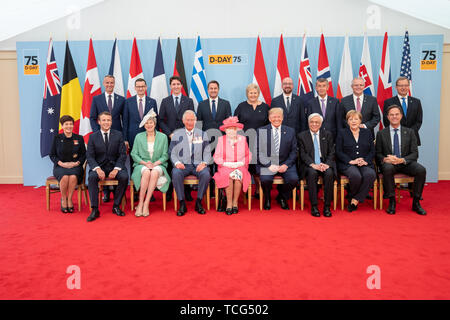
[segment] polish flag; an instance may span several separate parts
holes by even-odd
[[[133,42],[131,58],[128,83],[127,94],[126,98],[129,98],[135,95],[136,95],[135,86],[135,81],[139,78],[144,78],[142,67],[140,60],[139,52],[137,47],[136,38],[134,38]]]
[[[353,91],[351,87],[351,83],[353,79],[353,73],[352,69],[350,51],[349,47],[348,36],[345,36],[345,38],[342,58],[341,61],[340,71],[338,85],[336,97],[340,100],[344,97],[348,95],[352,94]]]
[[[328,79],[329,87],[327,94],[329,96],[334,97],[333,89],[329,64],[327,54],[327,52],[324,39],[324,35],[322,34],[321,36],[319,52],[318,67],[317,75],[317,79],[322,78]]]
[[[266,71],[259,35],[257,39],[257,44],[255,58],[255,63],[254,68],[253,79],[252,83],[257,84],[259,87],[261,92],[260,99],[262,101],[269,105],[271,104],[271,98],[269,85]]]
[[[281,35],[279,44],[278,57],[277,65],[277,69],[274,87],[273,96],[274,97],[281,95],[283,93],[282,86],[282,82],[285,78],[289,77],[289,72],[287,60],[283,41],[283,36]]]

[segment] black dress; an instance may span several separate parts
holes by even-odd
[[[66,137],[64,133],[55,136],[50,153],[50,158],[54,164],[53,174],[59,182],[65,175],[77,175],[78,184],[80,184],[83,176],[83,165],[86,159],[86,150],[83,138],[81,135],[75,134],[73,133],[71,138]],[[64,168],[58,165],[58,161],[67,162],[75,162],[79,161],[80,165],[72,168]]]

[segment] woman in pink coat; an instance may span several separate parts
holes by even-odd
[[[246,192],[251,181],[251,176],[248,171],[248,166],[251,159],[251,154],[248,147],[246,137],[237,134],[237,130],[243,130],[243,124],[239,123],[238,117],[230,117],[224,120],[220,130],[225,132],[224,136],[219,137],[217,145],[215,149],[214,160],[218,166],[218,170],[213,177],[218,188],[225,188],[226,197],[227,199],[226,214],[230,215],[234,213],[238,213],[238,201],[241,189]]]

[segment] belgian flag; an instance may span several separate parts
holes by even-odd
[[[75,119],[73,132],[77,134],[79,133],[80,117],[83,96],[81,88],[73,61],[68,43],[68,41],[66,41],[65,59],[64,62],[63,79],[61,95],[61,100],[60,117],[65,115],[69,115]],[[60,123],[59,127],[59,131],[62,132],[61,125]]]
[[[187,96],[187,85],[185,72],[183,59],[181,45],[180,39],[178,36],[177,40],[176,55],[173,75],[175,76],[179,76],[181,80],[182,85],[182,89],[181,91],[183,95]]]

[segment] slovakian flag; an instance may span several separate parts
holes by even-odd
[[[351,87],[351,83],[353,79],[353,73],[352,69],[350,52],[349,45],[348,36],[345,36],[345,38],[342,58],[341,61],[340,71],[338,84],[336,97],[340,100],[344,97],[353,93],[353,91]]]
[[[115,80],[114,93],[115,93],[123,97],[124,97],[124,89],[122,73],[121,69],[120,58],[117,44],[117,40],[116,38],[113,45],[112,52],[110,66],[108,74],[113,75]]]
[[[159,109],[162,99],[168,96],[168,92],[165,72],[164,67],[162,51],[161,46],[161,39],[159,38],[155,56],[156,56],[155,60],[154,71],[151,86],[150,97],[156,100],[158,109],[159,114]]]
[[[185,71],[181,45],[180,39],[178,36],[177,41],[176,54],[174,66],[173,76],[176,76],[180,77],[182,85],[182,89],[181,91],[183,95],[187,96],[187,85]]]
[[[40,148],[41,158],[49,155],[55,135],[58,133],[61,97],[61,85],[54,53],[52,39],[50,39],[49,44],[47,59],[45,76],[43,97],[41,117],[40,144]]]
[[[327,55],[327,52],[324,39],[324,35],[322,34],[321,36],[319,52],[318,67],[317,75],[317,79],[322,78],[324,78],[328,80],[329,86],[327,94],[329,96],[334,97],[332,82],[331,77],[330,68]]]
[[[400,73],[400,76],[408,78],[410,84],[410,88],[408,94],[408,95],[412,96],[412,83],[411,62],[411,56],[410,52],[409,35],[407,30],[405,33],[403,44],[402,57]]]
[[[253,77],[252,83],[257,84],[259,87],[261,92],[260,99],[262,101],[269,105],[271,104],[271,98],[269,85],[266,70],[262,51],[261,44],[259,36],[258,35],[255,57],[255,61]]]
[[[365,83],[364,92],[365,95],[369,95],[373,96],[375,93],[373,81],[373,76],[371,63],[370,52],[367,35],[364,35],[364,40],[362,54],[359,67],[359,77],[364,79]]]
[[[192,75],[190,90],[189,97],[193,99],[194,107],[195,111],[197,111],[197,107],[200,102],[208,98],[206,77],[203,58],[201,44],[200,40],[200,36],[198,36],[197,41],[195,54],[194,59]]]
[[[81,108],[83,96],[78,78],[69,47],[68,41],[66,41],[65,59],[64,64],[63,77],[63,81],[61,95],[61,102],[60,117],[64,115],[70,115],[74,120],[74,127],[73,132],[77,134],[79,133],[80,118]],[[62,132],[61,124],[59,127],[59,131]]]
[[[130,63],[129,76],[128,81],[127,94],[126,98],[129,98],[135,95],[136,95],[135,86],[135,81],[140,78],[144,78],[144,76],[141,63],[138,49],[136,41],[136,38],[134,38],[132,48],[131,59]]]
[[[282,87],[282,83],[283,79],[289,77],[289,72],[287,60],[284,45],[283,36],[281,35],[280,37],[278,53],[277,68],[274,87],[273,93],[273,97],[280,96],[283,92]]]
[[[389,51],[388,36],[386,31],[384,36],[382,54],[378,81],[377,94],[377,101],[380,108],[381,116],[383,112],[384,101],[392,97],[392,86],[390,66],[390,56]],[[380,121],[380,130],[383,126],[383,123],[384,122]]]
[[[87,145],[92,129],[90,123],[90,111],[92,103],[93,97],[97,95],[101,94],[101,90],[99,77],[97,65],[94,51],[93,46],[92,39],[90,39],[89,46],[89,50],[87,66],[84,87],[82,104],[80,116],[80,122],[79,133],[84,139],[86,145]]]
[[[307,49],[306,40],[306,34],[303,37],[303,42],[302,47],[300,64],[298,81],[297,94],[299,96],[306,102],[310,99],[314,97],[312,78],[311,73],[310,66]]]

